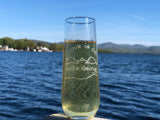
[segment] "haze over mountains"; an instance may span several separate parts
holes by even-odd
[[[137,54],[160,54],[160,46],[146,46],[138,44],[133,45],[125,44],[117,44],[110,42],[104,42],[106,43],[99,44],[98,47],[99,48],[107,50],[112,52],[113,53],[122,53]]]

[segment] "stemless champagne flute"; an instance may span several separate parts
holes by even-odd
[[[86,17],[71,17],[64,20],[66,21],[65,32],[64,48],[63,59],[63,69],[62,90],[62,106],[65,113],[68,116],[72,119],[80,120],[84,119],[85,120],[92,118],[96,113],[98,109],[100,100],[99,93],[99,84],[98,63],[98,57],[97,52],[96,35],[95,24],[95,20],[94,18]]]

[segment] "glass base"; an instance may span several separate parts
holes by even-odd
[[[73,117],[69,117],[72,119],[70,120],[87,120],[91,119],[91,117],[83,116],[77,116]]]

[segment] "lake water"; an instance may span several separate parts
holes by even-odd
[[[61,107],[61,92],[62,70],[62,65],[63,53],[55,53],[57,52],[50,53],[40,52],[42,53],[32,52],[2,52],[1,50],[0,55],[0,120],[40,120],[46,116],[55,113],[62,113],[63,111]],[[160,55],[140,55],[118,54],[99,54],[99,70],[100,92],[100,98],[101,100],[99,109],[96,115],[98,117],[106,118],[114,120],[160,120]]]

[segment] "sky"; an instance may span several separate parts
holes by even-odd
[[[159,4],[160,6],[160,0],[0,0],[0,38],[5,37],[10,37],[14,39],[25,38],[32,39],[41,40],[54,43],[55,42],[63,42],[64,38],[64,34],[65,18],[73,16],[85,16],[92,17],[96,19],[96,25],[97,41],[98,43],[111,42],[119,44],[141,44],[149,46],[156,45],[160,46],[160,9]]]

